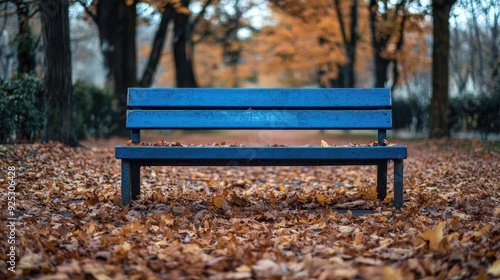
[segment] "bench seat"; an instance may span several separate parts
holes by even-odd
[[[404,159],[408,156],[406,146],[351,147],[297,147],[293,146],[281,147],[264,147],[256,146],[234,147],[196,147],[130,146],[116,146],[116,158],[120,159],[133,160],[142,166],[150,163],[154,166],[162,165],[169,166],[205,165],[220,166],[228,165],[243,166],[270,166],[279,165],[283,166],[322,165],[375,165],[383,161],[398,159]]]

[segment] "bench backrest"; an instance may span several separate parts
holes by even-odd
[[[388,129],[392,128],[391,110],[391,97],[389,89],[213,89],[156,89],[130,88],[128,98],[128,105],[127,128],[132,129],[282,129]]]
[[[385,129],[392,129],[391,100],[391,93],[389,89],[289,89],[285,88],[261,89],[233,89],[211,88],[185,89],[160,89],[130,88],[128,92],[128,110],[126,124],[127,128],[132,130],[132,141],[136,142],[140,139],[139,130],[144,129],[374,129],[379,130],[379,141],[385,137]]]

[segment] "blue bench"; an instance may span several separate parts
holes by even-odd
[[[159,146],[117,146],[115,150],[116,158],[122,160],[122,205],[127,205],[140,194],[140,166],[147,166],[322,166],[345,165],[377,165],[377,197],[382,200],[387,196],[387,169],[389,160],[394,162],[394,205],[399,208],[403,206],[403,161],[407,156],[407,146],[385,146],[386,130],[392,129],[391,93],[389,89],[216,89],[212,88],[194,89],[152,89],[130,88],[128,92],[128,109],[126,125],[131,131],[131,141],[136,144],[140,142],[140,131],[144,129],[294,129],[307,130],[311,129],[372,130],[378,130],[378,146],[329,147],[295,146],[285,147],[263,146],[229,147],[181,147]]]

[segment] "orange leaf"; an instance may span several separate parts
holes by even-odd
[[[495,277],[496,277],[500,276],[500,259],[497,259],[491,266],[488,270],[487,273],[493,275]]]
[[[57,247],[51,242],[49,241],[45,243],[45,247],[50,251],[52,252],[56,252],[57,251]]]
[[[460,223],[458,222],[460,222],[460,218],[457,216],[456,216],[452,218],[450,222],[450,227],[453,231],[457,231],[459,227]]]
[[[492,226],[492,224],[490,223],[485,226],[480,230],[473,233],[474,237],[480,237],[480,236],[484,235],[489,232]]]
[[[324,205],[325,205],[326,199],[326,197],[325,196],[321,194],[317,194],[316,197],[317,200],[319,204]]]
[[[86,231],[88,235],[89,234],[92,234],[95,230],[96,222],[95,220],[91,220],[88,225],[89,225],[89,226]]]
[[[222,204],[224,203],[224,198],[221,196],[215,196],[213,199],[214,206],[218,208],[222,208]]]
[[[432,229],[428,229],[423,232],[419,233],[420,237],[429,242],[430,249],[435,250],[437,249],[440,243],[443,239],[443,236],[444,222],[440,222],[436,227]]]

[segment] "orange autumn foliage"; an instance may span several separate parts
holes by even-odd
[[[192,33],[194,44],[194,71],[200,87],[230,87],[234,86],[269,87],[280,87],[285,86],[296,87],[326,85],[328,80],[337,78],[341,67],[350,62],[349,50],[346,42],[356,36],[354,71],[357,87],[373,87],[373,58],[374,52],[372,44],[368,4],[364,1],[357,1],[357,26],[355,34],[351,34],[350,25],[352,21],[351,9],[352,1],[338,1],[339,7],[334,6],[336,1],[318,1],[282,0],[284,1],[270,1],[271,20],[266,21],[262,28],[252,30],[249,38],[236,37],[228,41],[230,50],[241,49],[241,56],[237,63],[228,63],[222,39],[228,27],[223,24],[217,14],[210,14],[198,23]],[[404,44],[400,50],[395,47],[400,36],[401,16],[381,16],[377,20],[376,29],[377,35],[391,38],[382,52],[383,57],[395,62],[399,71],[396,83],[400,84],[412,79],[416,73],[426,71],[429,65],[428,46],[422,36],[429,33],[429,27],[421,14],[410,14],[406,6],[404,12],[408,15],[404,27]],[[160,65],[162,72],[157,79],[157,86],[174,86],[175,67],[170,50],[166,50]],[[248,19],[242,18],[243,25],[251,25]],[[144,56],[149,52],[146,46],[140,55]],[[215,8],[222,4],[217,2],[212,6]],[[394,9],[387,12],[394,13]],[[210,32],[210,36],[205,35]]]

